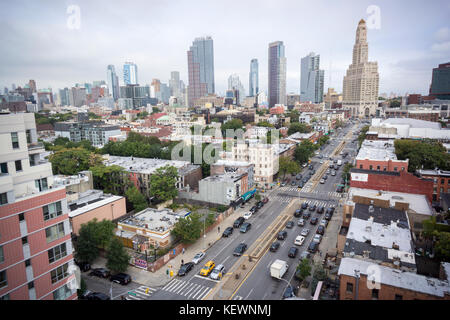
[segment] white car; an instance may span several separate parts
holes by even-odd
[[[298,236],[297,236],[294,242],[295,245],[301,246],[303,243],[305,239],[305,237],[300,235]]]
[[[213,270],[210,275],[210,278],[214,280],[220,280],[223,276],[225,272],[225,266],[221,264],[218,264]]]
[[[246,212],[243,216],[243,218],[247,220],[248,219],[252,216],[252,212],[248,211],[250,212]]]
[[[322,178],[320,181],[320,184],[324,184],[325,182],[326,181]]]
[[[305,224],[305,220],[302,218],[301,217],[298,221],[298,226],[304,226]]]
[[[205,256],[206,254],[204,252],[200,252],[196,254],[192,260],[192,261],[194,264],[198,264]]]
[[[314,242],[320,243],[322,238],[322,235],[318,234],[316,234],[313,239],[313,243]]]
[[[299,235],[306,237],[309,233],[309,229],[305,228],[301,231],[301,234]]]
[[[328,223],[329,222],[325,219],[323,219],[321,220],[319,225],[322,225],[325,229],[327,227]]]

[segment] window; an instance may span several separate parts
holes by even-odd
[[[441,186],[440,191],[441,194],[442,192],[443,194],[444,190]]]
[[[46,235],[47,243],[51,242],[60,238],[64,236],[65,235],[64,230],[64,223],[62,222],[58,224],[50,227],[46,229]]]
[[[8,174],[8,169],[6,161],[5,163],[2,163],[0,164],[1,174]]]
[[[66,284],[53,292],[53,296],[54,300],[64,300],[66,299],[72,295],[72,293],[71,289],[68,288],[67,284]]]
[[[27,236],[26,236],[22,238],[22,245],[24,245],[28,244],[28,241]]]
[[[39,179],[35,180],[35,185],[38,190],[39,188],[39,191],[43,191],[48,189],[47,178],[41,178],[43,179]]]
[[[44,221],[55,218],[56,217],[61,215],[62,213],[61,201],[47,205],[43,207],[43,211]]]
[[[29,290],[34,288],[34,281],[32,281],[28,283],[28,288]]]
[[[441,184],[444,184],[445,183],[445,179],[441,179]]]
[[[66,243],[62,243],[62,244],[55,247],[49,250],[48,251],[49,263],[52,263],[66,256],[67,254]]]
[[[0,272],[0,288],[2,288],[6,286],[7,286],[7,279],[6,270]]]
[[[401,171],[404,171],[405,169],[405,167],[401,167]]]
[[[25,261],[25,265],[26,267],[31,266],[31,261],[32,260],[28,259],[26,260]]]
[[[377,166],[377,170],[380,171],[380,166]]]
[[[30,144],[32,143],[31,138],[31,130],[26,130],[26,133],[27,143]]]
[[[68,270],[68,263],[64,264],[51,271],[51,279],[52,283],[55,283],[65,278],[69,275]]]
[[[387,171],[387,167],[385,165],[383,171]]]
[[[8,203],[7,198],[7,193],[0,193],[0,205],[3,205]]]
[[[353,293],[353,284],[351,283],[347,283],[346,288],[347,293]]]
[[[403,300],[403,296],[401,295],[395,294],[395,300]]]
[[[372,170],[373,168],[372,164],[371,166],[370,164],[369,169]]]
[[[396,167],[394,167],[394,171],[397,171],[399,169]]]
[[[363,169],[363,165],[361,163],[360,165],[360,169]]]
[[[3,263],[4,261],[4,257],[3,246],[0,246],[0,263]]]
[[[20,148],[19,147],[18,133],[17,132],[13,132],[11,134],[11,138],[13,150],[14,149]]]
[[[378,299],[379,291],[378,289],[372,289],[372,299]]]
[[[10,300],[10,295],[8,294],[2,296],[1,295],[0,300]]]
[[[20,222],[25,220],[24,215],[24,213],[21,213],[18,215],[19,221]]]
[[[36,164],[34,155],[29,155],[29,160],[30,166],[35,166]]]
[[[15,160],[15,165],[16,171],[22,171],[22,165],[21,160],[17,160],[16,162]]]

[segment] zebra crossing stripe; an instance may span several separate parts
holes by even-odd
[[[183,295],[188,297],[188,294],[194,289],[196,285],[194,284],[193,284],[188,291],[183,294]]]
[[[177,289],[176,288],[173,292],[177,294],[181,292],[185,287],[189,285],[189,282],[183,282],[181,286],[180,285]]]
[[[212,290],[212,288],[206,287],[206,288],[197,298],[197,300],[199,300],[203,297],[210,291]]]
[[[201,288],[201,285],[195,284],[195,288],[188,297],[189,298],[191,298],[192,295],[198,291],[196,290]],[[192,298],[194,298],[193,296]]]
[[[171,288],[179,282],[179,280],[175,279],[172,280],[172,281],[168,283],[165,287],[162,288],[162,290],[169,291],[170,287]]]
[[[186,293],[189,293],[194,287],[194,283],[189,283],[189,285],[182,289],[179,293],[179,294],[184,296],[188,294]]]
[[[169,289],[168,289],[165,291],[174,292],[184,284],[186,282],[180,281],[178,283]]]
[[[232,299],[235,300],[241,300],[244,298],[241,296],[236,296]]]

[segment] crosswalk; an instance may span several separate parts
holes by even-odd
[[[234,296],[232,300],[241,300],[244,298],[241,296],[238,295]]]
[[[314,190],[311,190],[312,185],[307,185],[303,188],[291,187],[284,187],[280,188],[281,193],[282,192],[290,192],[309,193],[324,196],[336,198],[341,198],[342,193],[334,192],[330,192]],[[268,200],[275,199],[273,200],[278,200],[282,198],[284,199],[287,197],[283,196],[272,195],[272,199],[270,195]],[[287,201],[288,202],[291,200]]]
[[[132,291],[132,294],[128,293],[127,297],[126,295],[126,300],[149,300],[149,297],[158,290],[144,286],[141,286]]]
[[[187,281],[177,279],[173,279],[173,280],[164,286],[161,290],[177,294],[183,296],[187,299],[199,300],[206,296],[212,289],[212,288],[202,285]]]

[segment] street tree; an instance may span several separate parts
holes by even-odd
[[[107,257],[106,267],[114,273],[125,272],[127,269],[129,263],[130,257],[120,240],[114,237],[110,242],[107,250],[106,259]]]
[[[283,176],[283,181],[285,178],[286,173],[291,174],[295,174],[299,172],[300,172],[300,168],[299,164],[295,161],[288,159],[290,158],[284,157],[280,157],[279,160],[279,171]]]
[[[303,163],[307,163],[309,159],[314,153],[314,152],[317,148],[317,146],[312,143],[312,142],[308,140],[303,140],[302,143],[297,146],[294,154],[294,158],[301,164]]]
[[[203,228],[203,224],[201,221],[201,215],[196,212],[194,212],[185,218],[181,218],[175,223],[174,227],[171,232],[172,235],[184,243],[192,243],[196,241],[201,235]]]
[[[307,258],[303,259],[302,259],[298,265],[297,268],[296,273],[297,271],[297,277],[298,277],[300,281],[302,281],[308,277],[310,274],[311,276],[311,270],[312,268],[309,259],[305,259]]]
[[[97,258],[99,253],[98,244],[98,240],[96,234],[97,229],[95,223],[91,222],[86,223],[88,224],[82,224],[79,232],[79,236],[77,237],[76,246],[75,257],[78,261],[82,262],[91,263]]]
[[[175,167],[166,165],[166,166],[156,169],[150,180],[150,191],[151,195],[155,197],[159,201],[163,202],[175,198],[178,194],[176,184],[178,176],[178,172]]]
[[[89,168],[93,176],[94,188],[102,190],[106,193],[119,194],[123,194],[125,187],[129,184],[129,180],[125,171],[122,167],[115,165],[110,166],[106,166],[103,164],[99,164]]]
[[[129,187],[125,192],[125,197],[129,200],[127,201],[131,202],[136,213],[141,211],[147,208],[148,204],[144,195],[133,185],[134,186]]]

